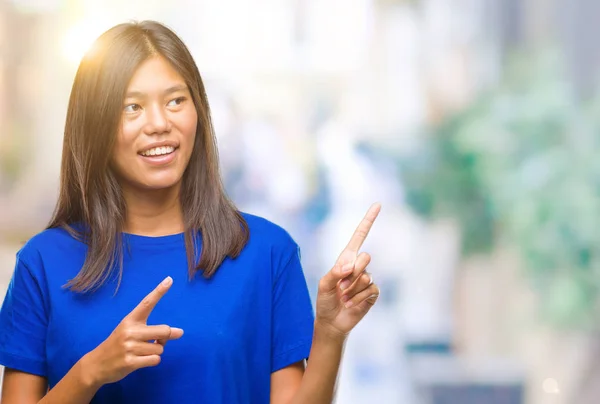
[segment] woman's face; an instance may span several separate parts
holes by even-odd
[[[129,83],[123,105],[121,125],[113,152],[113,164],[122,186],[126,189],[148,190],[153,189],[164,189],[179,185],[190,158],[194,144],[197,125],[197,113],[187,85],[178,72],[163,57],[157,56],[144,61],[138,68]]]

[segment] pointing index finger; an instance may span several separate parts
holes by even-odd
[[[376,203],[371,206],[362,220],[356,229],[345,250],[357,254],[366,238],[368,235],[371,228],[381,209],[381,204]]]
[[[142,321],[146,321],[154,308],[158,302],[166,293],[169,289],[172,284],[172,278],[168,276],[153,290],[130,312],[129,317],[135,320]]]

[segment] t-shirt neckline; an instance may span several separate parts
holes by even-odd
[[[183,232],[174,234],[159,236],[148,236],[129,233],[122,232],[122,237],[124,241],[131,245],[142,246],[155,246],[162,245],[179,244],[185,240],[185,233]]]

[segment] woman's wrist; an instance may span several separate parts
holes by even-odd
[[[82,357],[77,363],[79,379],[81,383],[85,388],[93,389],[98,390],[103,384],[100,379],[101,379],[99,373],[96,368],[95,363],[92,352],[90,352]]]
[[[314,335],[314,340],[321,340],[329,342],[343,344],[346,340],[349,334],[338,330],[334,327],[317,319],[315,320]]]

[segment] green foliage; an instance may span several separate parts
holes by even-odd
[[[600,279],[600,100],[593,100],[585,105],[575,99],[560,72],[558,58],[528,56],[517,59],[511,64],[501,85],[492,92],[481,97],[470,107],[433,129],[420,149],[401,163],[401,175],[407,190],[408,203],[418,212],[428,217],[453,216],[460,222],[464,235],[464,255],[489,252],[498,242],[513,244],[521,254],[532,286],[541,294],[544,318],[560,326],[596,327]]]

